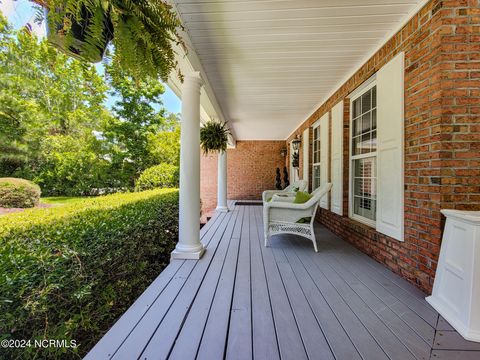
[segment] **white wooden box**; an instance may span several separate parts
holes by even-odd
[[[425,299],[467,340],[480,342],[480,211],[441,210],[447,218],[444,232],[432,295]]]

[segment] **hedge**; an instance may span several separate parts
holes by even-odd
[[[22,213],[0,216],[0,339],[36,339],[75,340],[79,346],[75,348],[53,348],[0,349],[0,358],[19,359],[34,357],[40,359],[78,359],[86,353],[127,309],[168,263],[178,235],[178,191],[171,189],[160,189],[136,193],[110,195],[56,208],[27,210]]]
[[[18,178],[0,178],[0,207],[15,208],[29,208],[38,205],[40,199],[41,191],[39,186],[27,180]]]

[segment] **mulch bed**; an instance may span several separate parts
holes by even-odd
[[[0,215],[12,213],[21,212],[27,209],[23,208],[6,208],[0,207]],[[53,206],[50,204],[40,204],[34,208],[49,208]]]

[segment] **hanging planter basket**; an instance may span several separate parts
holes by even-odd
[[[62,9],[57,8],[56,13],[62,16],[62,21],[47,21],[47,36],[49,43],[68,55],[78,59],[94,63],[99,62],[103,59],[106,50],[109,43],[114,37],[114,28],[110,16],[99,7],[95,13],[87,9],[86,6],[81,6],[79,18],[73,16],[65,13]],[[95,42],[91,41],[90,27],[95,26],[95,22],[99,19],[102,26],[100,34]],[[46,10],[46,16],[49,20],[49,10]]]
[[[172,7],[166,0],[144,1],[118,0],[104,0],[100,1],[84,0],[32,0],[46,9],[47,34],[49,42],[67,54],[83,61],[92,62],[97,62],[103,59],[109,43],[113,43],[112,65],[121,69],[132,76],[137,80],[144,80],[148,78],[160,79],[167,81],[171,72],[177,68],[174,45],[182,46],[183,42],[179,34],[181,23],[176,13]]]
[[[222,123],[215,121],[208,121],[201,127],[200,132],[200,141],[201,147],[203,151],[206,155],[211,152],[221,152],[226,151],[228,143],[228,136],[231,134],[226,123]]]

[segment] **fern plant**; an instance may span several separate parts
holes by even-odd
[[[200,132],[200,144],[204,154],[208,154],[210,152],[219,152],[226,151],[228,143],[228,137],[230,133],[226,123],[222,123],[215,121],[208,121],[201,127]]]
[[[108,44],[112,40],[114,47],[112,63],[130,73],[137,79],[144,79],[148,77],[160,78],[166,81],[171,71],[175,69],[177,65],[173,48],[173,44],[182,44],[178,31],[181,26],[180,20],[170,5],[163,0],[33,0],[39,4],[48,8],[47,21],[50,30],[49,37],[52,43],[69,54],[91,62],[100,61]]]

